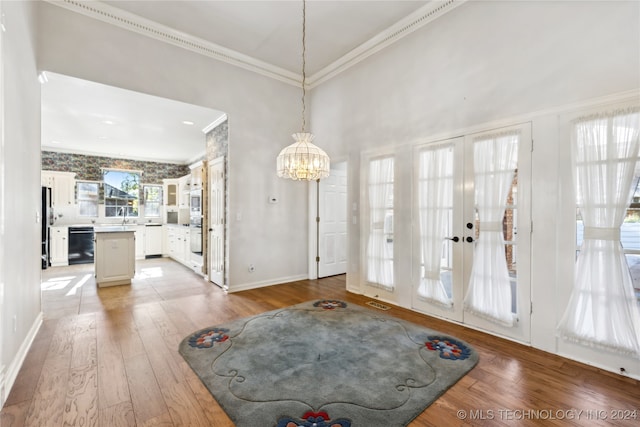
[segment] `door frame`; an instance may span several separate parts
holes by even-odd
[[[207,243],[207,255],[208,260],[207,271],[207,277],[208,281],[217,285],[226,290],[228,286],[226,277],[228,260],[227,239],[228,232],[227,227],[228,222],[226,212],[227,193],[226,182],[226,172],[225,168],[226,162],[226,156],[223,155],[215,158],[208,163],[208,169],[207,173],[208,183],[208,217]],[[223,237],[223,245],[222,243],[223,257],[222,282],[219,284],[212,281],[211,275],[213,258],[211,255],[213,248],[211,236],[212,220],[212,212],[211,205],[213,202],[211,195],[213,174],[211,173],[212,169],[218,165],[222,165],[223,181],[225,181],[223,184],[223,225],[222,229]]]
[[[486,129],[444,139],[438,139],[415,145],[413,149],[414,156],[412,177],[415,187],[413,193],[412,209],[413,213],[412,264],[411,309],[499,336],[528,344],[531,340],[531,306],[532,302],[531,281],[531,258],[532,206],[531,199],[532,122],[521,122]],[[473,251],[470,244],[464,240],[468,237],[475,237],[475,228],[469,231],[463,226],[470,221],[475,223],[475,211],[473,161],[473,141],[478,136],[489,135],[516,128],[521,129],[521,138],[519,142],[517,163],[519,184],[518,189],[518,235],[523,237],[523,243],[518,243],[517,247],[526,249],[518,252],[521,263],[518,267],[518,290],[516,294],[518,311],[517,322],[513,327],[505,327],[479,317],[463,309],[463,303],[468,287],[473,259]],[[459,237],[460,241],[453,246],[454,268],[453,277],[459,281],[454,284],[453,309],[448,309],[429,304],[428,308],[418,307],[416,303],[421,261],[419,240],[420,230],[418,215],[417,182],[419,171],[419,154],[425,147],[449,144],[454,144],[454,163],[462,169],[454,173],[454,206],[459,206],[453,217],[453,235]]]
[[[318,234],[319,226],[316,219],[319,214],[318,184],[317,181],[309,181],[308,184],[308,243],[308,276],[309,280],[314,280],[318,279],[318,266],[315,257],[320,256],[318,252],[319,248]],[[348,183],[349,169],[349,163],[347,159],[340,159],[332,161],[332,166],[344,163],[347,177],[347,195],[349,191]],[[349,228],[347,225],[347,235],[345,245],[345,250],[347,258],[347,270],[349,265],[349,253],[348,249],[349,235]],[[348,204],[348,200],[344,208],[347,210],[346,215],[349,219]]]

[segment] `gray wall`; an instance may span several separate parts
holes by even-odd
[[[307,276],[306,251],[306,234],[298,232],[306,229],[306,186],[278,179],[275,173],[275,158],[282,147],[289,144],[289,135],[299,127],[299,88],[292,86],[84,16],[47,3],[40,3],[38,67],[42,69],[227,112],[230,124],[229,145],[229,233],[230,251],[229,288],[233,290]],[[269,194],[279,194],[281,202],[275,207],[267,203]],[[255,264],[255,272],[248,273],[246,266]],[[284,259],[288,262],[273,262]]]
[[[531,345],[616,371],[623,365],[633,375],[640,378],[640,363],[635,360],[606,356],[585,348],[571,346],[556,339],[555,326],[566,305],[571,286],[575,247],[572,231],[575,227],[575,204],[571,205],[571,166],[565,150],[569,142],[567,124],[572,113],[587,109],[594,99],[634,90],[630,100],[637,102],[640,82],[640,3],[636,1],[566,1],[558,2],[520,1],[516,2],[476,1],[466,3],[313,90],[311,126],[321,146],[334,157],[349,160],[348,207],[360,203],[360,164],[362,151],[387,148],[396,154],[397,167],[395,204],[397,228],[394,233],[407,239],[398,242],[396,257],[399,267],[397,303],[410,308],[412,303],[411,260],[418,256],[411,249],[412,222],[411,211],[412,165],[410,148],[416,144],[525,121],[532,123],[534,145],[531,182],[533,223],[531,292],[534,310],[531,320]],[[348,288],[361,292],[361,272],[359,262],[361,254],[360,225],[350,223]]]
[[[0,347],[0,367],[5,366],[6,381],[16,377],[19,366],[13,362],[29,348],[25,340],[39,325],[41,318],[40,277],[40,223],[36,221],[40,209],[40,89],[37,77],[35,53],[35,2],[2,2],[3,22],[6,27],[2,42],[3,89],[2,94],[3,110],[4,151],[0,157],[0,193],[3,205],[0,214],[0,240],[2,260],[0,271],[0,312],[2,329]],[[0,392],[0,403],[4,402],[6,390]]]

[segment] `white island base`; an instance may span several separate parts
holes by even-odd
[[[96,282],[98,287],[102,287],[131,284],[131,280],[135,274],[135,241],[134,230],[119,226],[111,227],[94,227],[95,241],[94,257]]]

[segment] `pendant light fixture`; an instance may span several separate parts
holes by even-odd
[[[302,17],[302,131],[292,135],[295,141],[292,145],[284,148],[277,157],[277,173],[278,177],[287,178],[294,180],[307,180],[305,181],[317,180],[328,177],[330,170],[330,158],[323,150],[312,143],[314,135],[305,131],[306,121],[305,117],[306,109],[306,57],[306,1],[303,0]]]

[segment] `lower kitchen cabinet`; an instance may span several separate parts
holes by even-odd
[[[96,231],[95,260],[95,272],[96,282],[99,287],[130,284],[135,274],[135,245],[134,232],[130,231],[112,232],[108,232]],[[109,229],[109,227],[101,227],[104,229]]]
[[[157,256],[163,254],[163,233],[161,225],[147,225],[145,228],[145,251],[144,249],[145,256]]]
[[[55,226],[50,228],[50,258],[51,266],[64,266],[68,265],[68,227],[64,226]]]
[[[135,259],[145,259],[145,225],[134,225],[135,253]]]
[[[165,236],[167,248],[166,253],[171,258],[192,269],[197,273],[201,274],[201,269],[196,268],[191,260],[190,239],[190,229],[191,228],[179,225],[171,225],[165,227]]]

